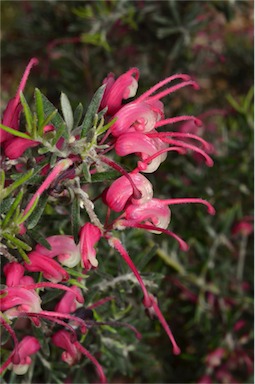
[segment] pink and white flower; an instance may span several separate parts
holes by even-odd
[[[38,352],[38,351],[41,347],[40,343],[39,342],[35,337],[31,336],[25,336],[19,343],[12,357],[11,361],[11,365],[8,367],[14,371],[16,375],[24,375],[27,371],[32,362],[32,360],[30,356]]]
[[[122,176],[113,182],[106,192],[105,197],[105,201],[109,208],[116,212],[119,212],[125,209],[126,205],[130,203],[137,205],[143,204],[151,199],[153,195],[152,185],[149,180],[139,173],[134,174],[130,173],[129,175],[138,191],[139,195],[134,194],[134,189],[129,180],[126,176]]]

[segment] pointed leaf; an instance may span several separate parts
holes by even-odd
[[[48,199],[49,195],[45,193],[45,194],[42,195],[37,205],[37,209],[33,211],[27,221],[26,226],[28,229],[32,229],[36,226],[44,212]]]
[[[43,237],[41,233],[40,233],[34,229],[31,229],[27,232],[30,237],[38,243],[45,247],[46,249],[51,250],[51,246],[45,238],[46,237]]]
[[[79,240],[79,235],[78,237],[80,226],[80,208],[79,199],[77,198],[76,197],[73,201],[71,209],[71,217],[72,231],[74,238],[75,243],[78,244]]]
[[[31,137],[28,135],[22,132],[16,130],[12,128],[6,126],[0,123],[0,129],[1,129],[12,134],[12,135],[26,139],[31,140]]]
[[[85,137],[88,131],[93,125],[94,119],[100,105],[105,89],[106,85],[104,83],[95,93],[93,97],[92,98],[91,102],[88,107],[86,114],[81,127],[82,127],[81,134],[81,138]]]
[[[27,130],[31,135],[33,131],[33,116],[30,108],[22,92],[20,92],[20,98],[23,108],[26,120],[27,126]]]
[[[69,130],[69,133],[72,129],[74,120],[72,108],[69,100],[65,93],[61,93],[60,101],[61,105],[61,108],[63,113],[64,119]]]
[[[36,110],[38,122],[38,132],[41,137],[43,132],[42,133],[43,124],[42,124],[44,120],[44,115],[43,104],[42,95],[39,89],[37,88],[35,88],[35,96]]]
[[[75,110],[74,115],[74,121],[73,125],[74,129],[78,126],[81,120],[83,112],[83,107],[81,103],[80,102]]]

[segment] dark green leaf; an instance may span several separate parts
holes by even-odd
[[[46,249],[51,250],[51,246],[50,245],[43,235],[34,229],[31,229],[27,232],[30,237],[38,243],[45,247]]]
[[[78,237],[80,226],[80,207],[79,200],[76,198],[75,198],[72,204],[71,211],[71,217],[72,231],[76,245],[79,241],[79,235]]]
[[[83,112],[83,107],[81,103],[80,102],[75,110],[74,115],[74,120],[73,125],[74,129],[78,126],[81,120]]]
[[[95,116],[97,112],[101,102],[105,89],[106,85],[104,84],[96,91],[89,105],[84,119],[81,128],[82,126],[81,134],[81,138],[85,137],[89,129],[92,128]]]
[[[48,193],[47,195],[46,193],[42,195],[37,205],[36,211],[35,209],[27,220],[26,226],[29,230],[35,227],[39,221],[43,213],[48,200]]]
[[[22,92],[20,92],[20,98],[23,108],[26,120],[27,126],[27,130],[31,135],[33,131],[33,116],[30,108]]]
[[[92,183],[95,182],[101,182],[107,180],[112,180],[116,179],[119,175],[120,174],[116,171],[106,171],[108,172],[103,172],[97,173],[91,176],[91,179]]]

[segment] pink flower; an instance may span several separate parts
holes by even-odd
[[[26,83],[28,77],[31,69],[33,66],[38,64],[38,59],[34,58],[32,58],[29,62],[28,66],[27,66],[19,86],[15,97],[9,101],[9,102],[3,114],[3,117],[2,124],[11,128],[18,130],[19,126],[19,119],[22,108],[20,100],[20,92],[24,90]],[[0,139],[0,143],[4,142],[9,139],[13,137],[13,135],[8,132],[2,130],[1,133]]]
[[[144,172],[149,173],[154,172],[159,166],[166,158],[167,154],[165,153],[160,154],[152,160],[151,160],[149,164],[143,161],[146,160],[151,156],[156,154],[160,151],[168,147],[168,144],[164,142],[158,138],[149,138],[146,134],[139,132],[131,132],[120,135],[117,139],[115,145],[115,149],[116,153],[120,156],[125,156],[132,153],[136,153],[141,159],[138,163],[139,169]]]
[[[98,265],[98,260],[96,259],[96,255],[95,244],[100,240],[101,236],[101,232],[99,228],[94,225],[90,223],[87,223],[81,228],[79,236],[80,238],[80,243],[81,261],[82,267],[86,269],[84,270],[89,270],[92,268],[96,268]]]
[[[104,95],[101,102],[100,109],[107,107],[108,108],[107,113],[111,115],[117,112],[121,108],[122,100],[127,99],[133,97],[136,93],[138,85],[139,74],[139,70],[136,68],[131,68],[130,70],[120,76],[115,80],[113,73],[108,74],[108,76],[104,79],[103,84],[106,84]]]
[[[232,231],[232,235],[236,235],[241,234],[244,236],[249,236],[254,230],[252,222],[253,221],[253,217],[249,216],[248,217],[244,217],[244,218],[236,222],[232,228],[231,233]]]
[[[222,360],[226,353],[225,349],[221,348],[217,348],[206,356],[206,364],[211,367],[215,367],[220,365]]]
[[[57,256],[60,263],[70,268],[72,268],[77,265],[80,261],[81,257],[80,256],[80,250],[78,245],[76,245],[72,236],[64,235],[57,235],[46,238],[47,242],[51,245],[51,251],[39,244],[36,245],[35,250],[37,252],[48,257],[53,258]]]
[[[24,265],[26,269],[27,270],[31,272],[42,272],[44,278],[54,283],[57,283],[61,281],[66,281],[70,278],[66,270],[60,266],[57,262],[49,257],[35,251],[31,251],[28,255],[30,262],[30,264],[26,263]]]
[[[110,131],[112,135],[117,137],[124,133],[131,132],[136,132],[136,131],[145,133],[150,131],[154,129],[156,122],[160,120],[164,116],[163,111],[163,103],[157,100],[151,102],[147,100],[139,103],[135,102],[130,103],[122,107],[114,116],[118,120],[111,126]]]
[[[163,105],[160,99],[169,94],[183,87],[190,85],[197,89],[198,87],[197,83],[191,80],[189,76],[181,74],[177,74],[167,78],[158,83],[139,97],[133,102],[122,107],[114,116],[118,120],[111,126],[110,131],[114,137],[132,131],[148,132],[152,131],[156,126],[157,122],[164,117]],[[157,91],[165,85],[177,79],[181,79],[180,83],[154,94]]]
[[[65,330],[59,330],[59,331],[55,333],[52,337],[52,343],[58,347],[65,350],[64,351],[61,357],[64,362],[71,366],[78,362],[81,358],[81,354],[74,344],[73,337],[74,336],[67,331]]]
[[[15,159],[19,158],[28,148],[37,147],[40,143],[37,141],[27,139],[18,137],[13,137],[13,138],[6,141],[3,146],[5,155],[10,159]]]
[[[153,225],[157,227],[163,228],[167,228],[170,222],[171,212],[167,205],[161,200],[153,198],[145,203],[138,205],[130,205],[125,211],[125,216],[128,220],[132,220],[136,222],[142,223],[142,222]],[[160,233],[157,231],[152,231],[155,233]]]
[[[66,292],[62,298],[57,304],[55,307],[55,312],[65,313],[69,313],[73,312],[78,308],[79,304],[77,300],[77,295],[83,296],[81,291],[78,287],[74,286],[71,287],[71,288],[73,292]]]
[[[143,204],[148,201],[152,198],[153,194],[152,184],[142,175],[138,173],[134,174],[130,173],[129,175],[133,182],[137,190],[138,196],[134,194],[134,188],[131,184],[129,180],[126,176],[122,176],[113,182],[106,192],[105,199],[106,204],[114,211],[119,212],[125,208],[127,203],[138,204],[138,205]]]
[[[8,368],[12,368],[14,372],[18,375],[22,375],[26,373],[32,361],[32,360],[30,356],[36,353],[41,347],[40,343],[39,342],[35,337],[31,336],[25,336],[22,340],[18,345],[16,350],[15,351],[11,360],[12,364],[13,365]]]
[[[10,262],[12,263],[7,263],[3,268],[4,273],[6,277],[6,284],[8,287],[15,286],[21,284],[21,278],[23,277],[25,269],[22,265],[16,262]]]
[[[6,316],[10,318],[16,317],[22,312],[35,312],[37,313],[41,311],[41,300],[39,295],[33,290],[29,290],[25,288],[18,286],[13,287],[8,287],[2,290],[1,289],[0,306],[1,311],[4,311]]]

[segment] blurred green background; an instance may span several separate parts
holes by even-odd
[[[123,319],[138,327],[144,337],[139,343],[125,330],[119,328],[117,340],[114,334],[107,338],[99,333],[89,336],[92,352],[102,350],[97,356],[104,367],[111,383],[253,383],[253,135],[253,1],[127,1],[123,0],[109,1],[33,1],[1,1],[2,109],[15,93],[20,78],[30,58],[37,57],[41,62],[31,73],[25,94],[31,99],[35,85],[57,106],[61,90],[65,92],[75,107],[80,101],[86,106],[107,73],[113,72],[118,76],[135,65],[140,69],[139,94],[164,78],[176,73],[186,73],[193,76],[202,88],[198,91],[186,88],[164,99],[166,115],[193,114],[202,118],[204,125],[198,133],[214,145],[214,168],[208,168],[195,156],[169,156],[156,173],[150,176],[157,197],[199,197],[207,199],[216,207],[216,217],[209,217],[203,208],[191,205],[173,207],[170,227],[191,245],[188,253],[181,252],[171,238],[130,230],[123,240],[140,271],[151,283],[151,291],[157,295],[162,311],[165,315],[182,350],[181,356],[173,356],[167,337],[157,322],[149,320],[135,294],[137,289],[130,280],[107,288],[109,294],[116,293],[122,301]],[[87,371],[84,379],[84,366],[69,368],[56,360],[53,374],[38,366],[33,382],[64,382],[85,383],[91,379]],[[104,257],[110,251],[102,244],[99,251],[102,255],[99,273],[90,276],[88,284],[91,288],[90,299],[96,298],[95,285],[100,291],[100,282],[112,276],[129,272],[125,265]],[[99,315],[105,319],[109,314],[103,309]],[[64,231],[69,225],[67,220],[62,225]],[[174,130],[186,128],[175,126]]]

